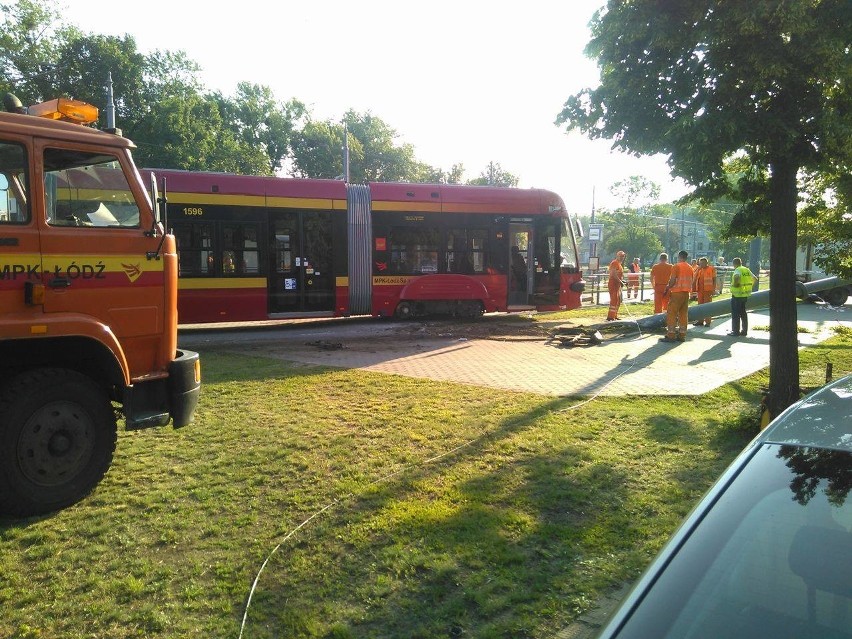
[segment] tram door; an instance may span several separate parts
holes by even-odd
[[[332,236],[331,213],[326,211],[289,211],[272,213],[270,217],[270,258],[272,262],[269,269],[269,313],[322,313],[334,310],[334,279],[332,269]]]
[[[511,223],[509,227],[510,242],[508,301],[508,306],[519,305],[528,305],[530,300],[530,292],[532,288],[532,280],[534,271],[532,261],[532,224]]]

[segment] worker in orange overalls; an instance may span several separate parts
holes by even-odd
[[[628,299],[634,296],[638,299],[639,295],[639,280],[641,272],[640,259],[635,257],[629,267],[629,271],[627,275],[627,295]]]
[[[626,258],[626,253],[619,249],[615,258],[611,262],[608,269],[608,288],[610,300],[609,310],[606,321],[612,321],[620,319],[617,314],[622,301],[622,287],[624,284],[624,272],[623,263]]]
[[[694,274],[691,265],[687,262],[688,254],[684,249],[678,253],[678,261],[672,268],[672,273],[663,294],[670,294],[670,298],[667,311],[667,332],[662,341],[666,342],[685,341],[688,321],[688,307],[690,295],[692,288]]]
[[[650,279],[654,294],[654,313],[658,314],[667,309],[669,299],[669,295],[664,292],[667,285],[670,279],[673,266],[668,261],[668,255],[664,252],[659,255],[658,262],[650,269]]]
[[[700,257],[698,263],[698,267],[694,274],[693,289],[695,291],[698,305],[711,302],[716,289],[716,271],[714,266],[709,263],[706,257]],[[698,326],[704,325],[711,326],[712,317],[707,317],[702,320],[696,321],[693,325]]]

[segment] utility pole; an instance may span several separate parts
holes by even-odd
[[[350,165],[348,138],[348,127],[346,122],[344,120],[344,134],[343,157],[343,176],[344,182],[348,184],[350,180]]]
[[[590,224],[595,224],[595,187],[593,184],[592,191],[591,219]],[[590,249],[590,256],[596,256],[596,250],[597,242],[591,242]]]

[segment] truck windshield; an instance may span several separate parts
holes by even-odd
[[[118,159],[114,156],[63,149],[46,149],[44,158],[45,170],[45,197],[48,223],[52,225],[88,227],[138,227],[140,218],[139,210]]]

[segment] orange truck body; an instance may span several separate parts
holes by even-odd
[[[0,512],[28,514],[54,510],[79,500],[95,487],[111,463],[116,437],[115,417],[105,417],[119,404],[127,429],[166,425],[171,420],[177,428],[191,422],[200,393],[200,366],[197,354],[177,349],[177,251],[174,237],[164,233],[153,197],[143,184],[130,155],[134,145],[123,137],[77,124],[23,113],[0,113],[0,386]]]

